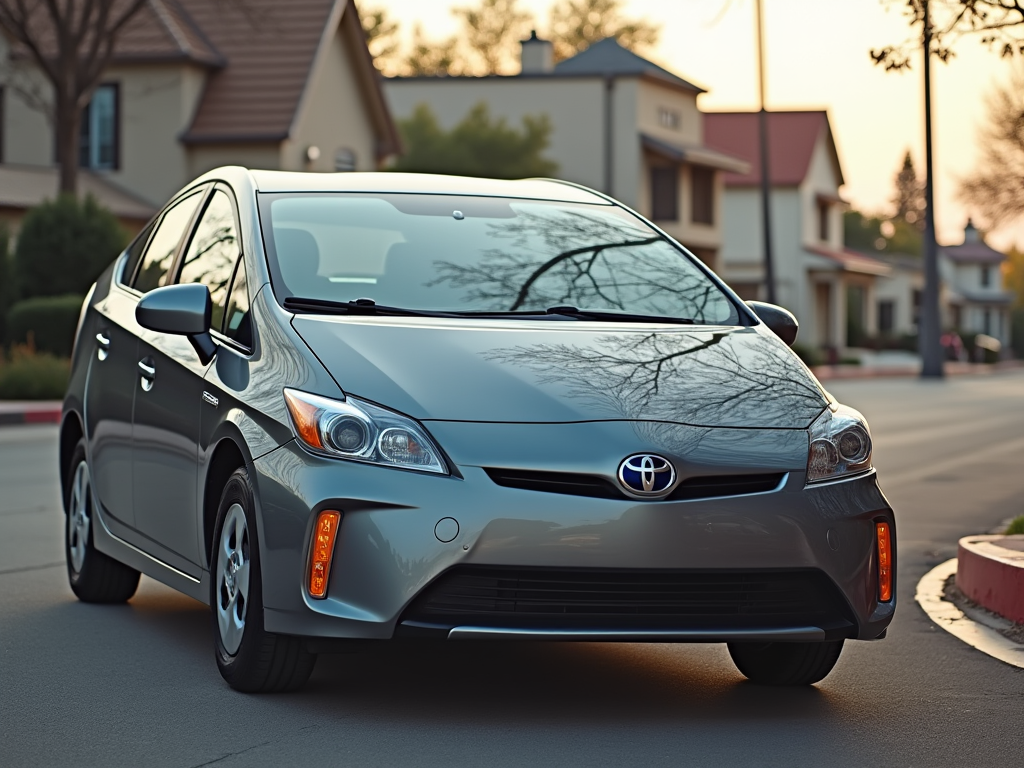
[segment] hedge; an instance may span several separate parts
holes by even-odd
[[[83,296],[71,294],[62,296],[33,298],[15,303],[7,315],[7,334],[9,343],[24,344],[37,351],[63,357],[70,357],[74,336],[83,301]]]
[[[12,352],[11,359],[6,362],[0,354],[0,400],[62,400],[65,394],[70,376],[70,361],[47,354],[34,353],[24,348],[15,348]]]

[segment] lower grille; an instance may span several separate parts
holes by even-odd
[[[697,627],[712,626],[722,628],[765,627],[810,624],[824,628],[854,627],[848,605],[836,586],[823,572],[813,569],[782,571],[701,571],[510,568],[460,565],[439,576],[408,608],[402,620],[445,626],[467,625],[506,627]]]

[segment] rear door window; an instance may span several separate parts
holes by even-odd
[[[147,248],[133,286],[137,290],[144,293],[167,284],[167,278],[182,239],[191,220],[203,196],[200,190],[180,200],[165,212],[151,239]]]
[[[224,191],[216,190],[210,198],[185,254],[178,283],[198,283],[206,285],[210,289],[212,307],[211,318],[211,328],[221,330],[229,287],[234,269],[240,253],[239,240],[232,206],[229,197]]]
[[[119,282],[125,285],[130,285],[134,274],[146,245],[153,230],[156,222],[154,221],[149,224],[138,236],[129,247],[127,251],[127,257],[121,274],[119,278]]]

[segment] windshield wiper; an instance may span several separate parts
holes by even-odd
[[[694,324],[695,320],[688,318],[681,318],[659,315],[650,315],[594,310],[586,310],[571,306],[554,306],[545,310],[479,311],[466,311],[456,313],[462,316],[508,318],[542,318],[552,316],[566,317],[578,320],[642,323]]]
[[[331,314],[394,316],[451,317],[459,317],[460,315],[446,312],[423,310],[390,306],[377,304],[373,299],[363,298],[345,302],[301,297],[288,297],[283,302],[284,308],[292,311]]]

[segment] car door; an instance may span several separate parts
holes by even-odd
[[[135,314],[137,297],[129,288],[137,266],[158,220],[146,228],[129,247],[123,263],[108,294],[87,310],[93,316],[82,326],[91,329],[91,337],[82,338],[79,343],[94,346],[87,380],[84,411],[92,483],[105,514],[128,526],[134,525],[131,476],[132,421],[137,345]]]
[[[139,385],[135,399],[133,437],[133,474],[136,527],[144,536],[192,564],[200,564],[200,516],[198,507],[197,476],[203,381],[208,365],[202,363],[186,337],[142,330],[138,349]],[[180,259],[177,283],[203,283],[211,289],[211,328],[218,332],[222,326],[226,299],[239,251],[238,230],[229,194],[218,188],[209,195]]]

